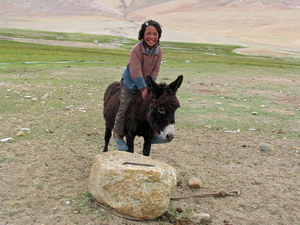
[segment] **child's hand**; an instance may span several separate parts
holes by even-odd
[[[145,89],[142,89],[141,94],[142,94],[142,98],[144,101],[147,95],[147,88],[143,88]]]

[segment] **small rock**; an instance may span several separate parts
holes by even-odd
[[[227,130],[225,130],[225,133],[239,133],[240,131],[240,129],[239,129],[235,131]]]
[[[17,133],[16,136],[23,136],[24,134],[25,133],[21,131]]]
[[[191,225],[195,223],[191,220],[191,219],[184,216],[182,216],[178,221],[178,222],[174,224],[185,225]]]
[[[46,129],[46,133],[53,133],[55,132],[49,129]]]
[[[203,187],[202,184],[201,180],[197,178],[193,177],[195,178],[191,178],[188,183],[189,187],[189,188],[194,189],[199,189]]]
[[[74,211],[74,214],[78,214],[79,212],[78,211]]]
[[[49,96],[48,92],[47,94],[43,95],[42,98],[48,98]]]
[[[170,217],[169,220],[170,223],[174,224],[178,224],[179,223],[179,219],[178,219],[175,217]]]
[[[196,224],[200,224],[198,223],[204,224],[211,223],[211,219],[209,214],[203,213],[198,213],[200,214],[195,214],[190,217],[190,219]],[[204,222],[206,223],[203,223]]]
[[[162,215],[164,216],[168,218],[174,217],[173,216],[173,215],[167,211]]]
[[[258,115],[258,113],[256,112],[252,112],[253,115]]]
[[[169,221],[169,219],[165,216],[163,215],[159,217],[160,221],[165,222]]]
[[[33,102],[37,102],[39,100],[35,97],[34,97],[30,100]]]
[[[205,128],[211,129],[212,128],[211,125],[206,125]]]
[[[74,108],[78,111],[81,112],[86,113],[86,112],[85,108]]]
[[[13,141],[13,138],[9,137],[10,138],[5,138],[0,140],[2,142],[8,142],[8,143]]]
[[[180,207],[177,207],[176,210],[177,212],[182,213],[183,211],[184,210]]]
[[[225,219],[224,219],[223,223],[225,224],[229,224],[231,222],[229,220]]]
[[[271,150],[271,146],[269,145],[270,144],[264,143],[259,146],[259,150],[266,151],[270,151]]]

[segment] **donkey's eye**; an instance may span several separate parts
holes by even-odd
[[[161,107],[158,107],[157,109],[159,113],[164,114],[165,114],[165,109]]]

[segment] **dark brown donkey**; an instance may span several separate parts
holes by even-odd
[[[176,92],[182,83],[183,77],[181,74],[177,79],[168,85],[164,83],[157,84],[150,76],[147,77],[148,91],[146,99],[142,101],[140,92],[136,93],[132,100],[127,113],[125,129],[126,136],[126,140],[128,147],[128,152],[134,152],[134,139],[136,135],[144,137],[143,155],[150,156],[151,144],[155,132],[161,135],[164,142],[169,142],[174,138],[175,112],[180,106],[179,102],[176,96]],[[109,85],[104,95],[104,109],[103,111],[106,124],[104,153],[108,151],[108,145],[111,137],[116,115],[120,102],[120,91],[122,84],[121,82],[115,82]]]

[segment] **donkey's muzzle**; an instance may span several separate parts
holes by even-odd
[[[166,126],[164,130],[161,133],[162,138],[164,142],[168,142],[172,141],[172,140],[175,136],[174,124],[169,124],[171,125]]]

